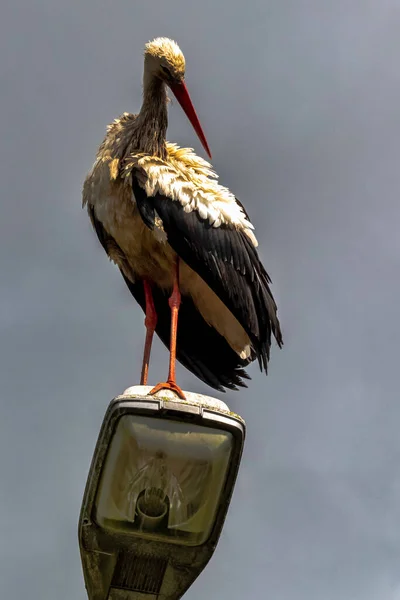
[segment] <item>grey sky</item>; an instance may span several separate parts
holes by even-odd
[[[400,4],[393,0],[223,0],[148,2],[89,0],[15,0],[2,6],[0,25],[0,179],[3,185],[0,212],[0,265],[2,280],[0,299],[2,410],[0,425],[0,597],[9,600],[84,600],[85,596],[77,543],[77,521],[89,464],[105,408],[112,397],[138,381],[144,318],[97,242],[80,204],[82,183],[108,122],[125,110],[137,111],[141,98],[142,51],[145,41],[158,35],[175,37],[187,57],[187,82],[213,152],[213,163],[221,178],[244,202],[257,226],[262,256],[273,279],[286,341],[283,351],[274,348],[268,379],[252,368],[253,381],[246,392],[223,396],[247,421],[248,435],[241,472],[221,541],[211,563],[187,595],[188,600],[262,598],[281,600],[400,600],[400,527],[399,276]],[[170,111],[169,139],[202,150],[184,115],[175,102]],[[166,375],[167,353],[157,342],[151,372],[152,383]],[[179,380],[183,388],[210,394],[209,389],[180,368]]]

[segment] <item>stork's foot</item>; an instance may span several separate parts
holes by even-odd
[[[174,381],[170,380],[166,382],[163,382],[159,383],[149,392],[151,396],[155,394],[159,391],[165,389],[170,390],[176,393],[182,400],[186,400],[185,394],[182,390]]]

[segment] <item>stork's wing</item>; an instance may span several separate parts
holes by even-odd
[[[267,366],[271,343],[271,332],[275,337],[278,344],[282,346],[282,337],[277,312],[277,308],[269,286],[270,280],[258,256],[256,249],[245,232],[231,225],[223,224],[218,227],[211,226],[207,220],[201,218],[197,211],[185,212],[179,201],[175,201],[159,193],[149,198],[132,172],[132,182],[133,190],[140,214],[148,227],[153,228],[156,214],[161,218],[168,242],[181,259],[201,277],[217,295],[232,313],[245,330],[250,339],[261,368],[267,371]]]
[[[193,301],[190,297],[182,296],[182,303],[180,308],[177,344],[177,360],[196,376],[210,386],[222,392],[228,389],[237,390],[238,386],[247,387],[242,379],[250,379],[243,368],[249,363],[251,359],[241,359],[222,336],[206,322],[195,306]],[[97,217],[93,206],[88,205],[88,212],[94,229],[102,246],[108,255],[118,266],[129,290],[145,313],[146,307],[143,282],[136,279],[128,260],[122,250]],[[154,283],[152,287],[153,300],[158,318],[156,329],[157,334],[166,347],[170,348],[170,309],[168,303],[168,292],[160,288]]]

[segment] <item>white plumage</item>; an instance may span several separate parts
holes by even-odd
[[[208,162],[196,155],[192,148],[180,148],[178,145],[166,142],[168,156],[166,160],[142,153],[132,154],[127,158],[123,176],[131,186],[131,177],[132,170],[137,169],[137,179],[146,192],[147,196],[152,197],[158,192],[174,201],[179,201],[187,214],[196,209],[202,219],[207,220],[214,227],[218,227],[222,224],[229,224],[244,231],[256,248],[258,243],[253,232],[254,228],[244,213],[243,209],[237,202],[235,197],[228,189],[217,182],[218,177]]]

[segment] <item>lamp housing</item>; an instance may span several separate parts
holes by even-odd
[[[179,400],[173,392],[162,390],[154,396],[149,395],[150,386],[133,386],[111,401],[106,412],[95,449],[83,499],[79,523],[79,542],[86,589],[90,600],[179,600],[207,564],[215,549],[225,520],[238,472],[245,436],[245,424],[242,418],[231,412],[225,403],[207,396],[185,392],[186,401]]]

